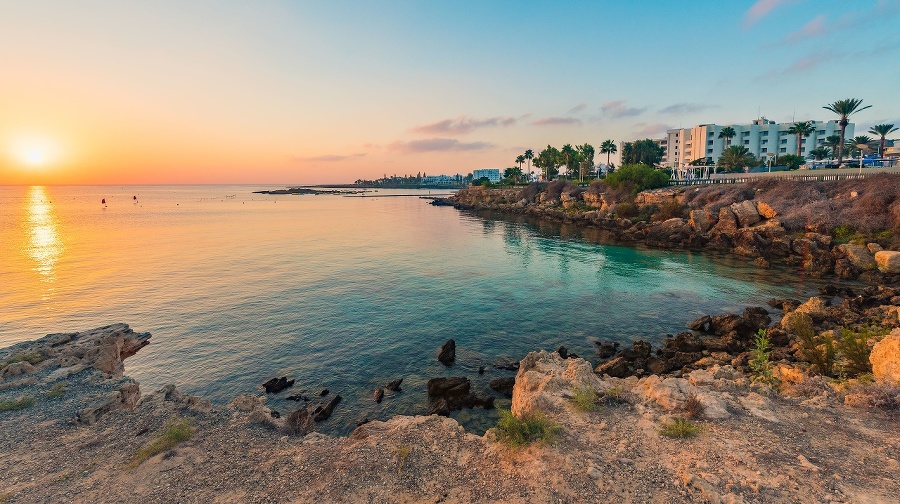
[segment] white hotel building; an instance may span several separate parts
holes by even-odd
[[[715,162],[722,154],[726,146],[726,139],[717,136],[726,125],[705,124],[686,129],[669,129],[665,138],[653,140],[665,149],[661,164],[668,167],[686,166],[692,161],[702,158]],[[736,133],[727,145],[743,145],[757,158],[766,158],[768,154],[797,154],[797,136],[787,132],[794,123],[778,123],[762,118],[754,121],[750,124],[730,125]],[[811,135],[803,138],[801,153],[805,158],[811,150],[824,144],[826,137],[840,134],[840,127],[837,120],[826,121],[814,121],[815,130]],[[853,138],[854,126],[851,122],[845,129],[845,138]]]

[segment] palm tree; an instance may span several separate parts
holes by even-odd
[[[576,147],[579,153],[581,159],[580,166],[580,180],[583,181],[586,167],[589,166],[593,167],[593,164],[595,152],[594,147],[590,144],[586,143]]]
[[[848,149],[848,150],[852,151],[854,155],[859,154],[860,156],[863,154],[863,150],[871,150],[871,144],[875,142],[872,138],[867,135],[858,135],[851,139],[847,140],[846,144]],[[860,147],[861,145],[866,147]]]
[[[725,149],[727,149],[730,145],[731,138],[735,137],[736,133],[734,129],[730,126],[726,126],[720,130],[718,137],[725,140]]]
[[[522,165],[525,161],[525,159],[523,155],[519,155],[518,157],[517,155],[515,162],[519,165],[520,171],[522,166]]]
[[[523,156],[528,162],[529,169],[528,167],[529,174],[531,171],[531,161],[534,157],[534,155],[533,150],[529,149],[528,149],[524,152]]]
[[[840,141],[837,152],[838,166],[840,166],[843,155],[843,149],[845,141],[845,131],[846,127],[849,122],[848,117],[853,114],[871,107],[871,105],[861,107],[863,99],[849,98],[848,99],[840,100],[825,106],[823,108],[832,112],[840,116]]]
[[[842,143],[841,137],[838,135],[831,135],[825,138],[825,145],[831,149],[831,154],[834,155],[838,152],[839,147]]]
[[[811,121],[803,121],[799,122],[795,122],[787,131],[789,134],[793,134],[797,136],[797,156],[802,156],[802,143],[804,136],[810,136],[816,129],[814,123]]]
[[[600,152],[607,154],[607,168],[610,164],[610,155],[617,152],[617,147],[613,140],[609,139],[602,142]]]
[[[811,150],[809,154],[814,160],[821,160],[829,158],[833,152],[827,147],[821,146]]]
[[[720,157],[717,164],[722,167],[727,172],[732,172],[739,171],[748,166],[755,165],[757,161],[747,148],[742,145],[729,146]]]
[[[869,133],[880,136],[880,141],[879,154],[878,152],[880,158],[884,156],[885,139],[886,135],[898,131],[898,129],[892,124],[880,124],[870,128]]]
[[[565,161],[566,169],[566,173],[567,177],[571,174],[571,167],[570,163],[577,153],[571,144],[565,144],[560,150],[560,154]]]

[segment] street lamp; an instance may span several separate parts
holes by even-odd
[[[768,172],[771,173],[772,166],[774,159],[775,153],[769,152],[765,155],[769,158],[768,163]]]
[[[856,144],[856,146],[859,150],[860,160],[859,169],[860,176],[862,172],[863,162],[863,152],[868,149],[868,145],[863,143],[859,143],[861,144]]]

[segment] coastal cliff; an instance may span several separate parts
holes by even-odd
[[[123,360],[148,343],[150,336],[118,324],[90,331],[54,335],[0,350],[2,368],[1,405],[20,404],[0,410],[0,498],[4,502],[265,502],[600,502],[889,502],[896,495],[900,453],[897,413],[900,401],[895,375],[882,375],[873,383],[849,379],[836,388],[829,381],[808,376],[795,366],[778,364],[775,370],[786,385],[780,394],[756,383],[731,365],[714,365],[675,376],[613,377],[598,375],[585,360],[542,351],[529,354],[521,361],[513,390],[512,412],[521,419],[539,413],[558,427],[554,438],[517,449],[503,442],[498,428],[479,436],[467,433],[452,419],[439,416],[400,417],[367,423],[342,439],[319,434],[291,435],[258,415],[265,410],[264,399],[248,396],[217,408],[204,399],[184,394],[171,385],[142,397],[137,383],[121,374]],[[878,353],[878,369],[899,370],[895,343],[900,340],[899,330]],[[688,437],[668,437],[666,426],[685,417],[697,428]]]
[[[813,276],[860,280],[874,284],[893,284],[900,278],[900,176],[885,174],[864,179],[833,182],[800,182],[767,180],[747,184],[668,188],[645,191],[633,196],[626,190],[613,190],[598,182],[585,189],[564,181],[517,188],[498,188],[471,187],[459,191],[447,200],[457,208],[465,210],[485,210],[551,220],[600,230],[600,238],[661,248],[700,250],[729,254],[764,268],[776,263],[795,267]]]

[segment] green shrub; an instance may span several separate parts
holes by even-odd
[[[866,327],[858,331],[854,331],[844,328],[839,330],[840,340],[840,349],[842,355],[846,361],[845,366],[845,370],[854,376],[872,372],[871,364],[869,358],[871,351],[867,343],[871,339],[879,339],[885,335],[889,331],[875,327]]]
[[[0,401],[0,412],[7,411],[15,411],[29,408],[35,405],[35,398],[28,396],[24,396],[16,399]]]
[[[664,172],[647,165],[637,164],[628,164],[622,166],[605,178],[605,182],[609,187],[614,188],[627,187],[634,194],[649,189],[664,187],[669,184],[669,176]]]
[[[752,373],[752,381],[761,383],[773,389],[777,390],[779,386],[779,380],[773,373],[772,365],[769,358],[770,348],[770,341],[764,329],[760,329],[757,334],[754,340],[754,346],[751,352],[751,357],[749,362],[749,366]]]
[[[636,204],[629,202],[623,202],[616,205],[613,210],[613,215],[618,218],[625,218],[630,219],[635,217],[639,215],[639,210]]]
[[[679,417],[667,422],[662,422],[660,429],[660,434],[667,437],[676,438],[687,438],[696,436],[701,431],[701,427],[697,424],[686,419]]]
[[[808,317],[794,317],[792,324],[792,330],[799,340],[801,353],[804,360],[812,364],[813,370],[819,374],[829,376],[833,376],[837,350],[834,339],[830,334],[825,333],[817,335],[810,322]]]
[[[848,243],[855,234],[855,230],[852,226],[846,225],[842,225],[834,228],[833,233],[834,237],[834,241],[839,244]]]
[[[596,391],[590,387],[579,387],[574,391],[573,402],[577,410],[584,412],[595,411],[599,408],[599,397]]]
[[[45,393],[48,398],[55,399],[62,398],[65,394],[66,389],[64,383],[60,382],[55,384]]]
[[[167,451],[180,443],[191,439],[195,433],[195,429],[189,419],[178,419],[168,422],[166,426],[157,436],[157,437],[138,450],[128,463],[128,468],[131,469],[135,468],[148,459],[160,453]]]
[[[561,429],[558,425],[541,413],[536,412],[519,419],[508,410],[498,409],[500,416],[496,428],[498,439],[505,444],[515,447],[524,446],[531,443],[536,442],[541,444],[551,442]]]

